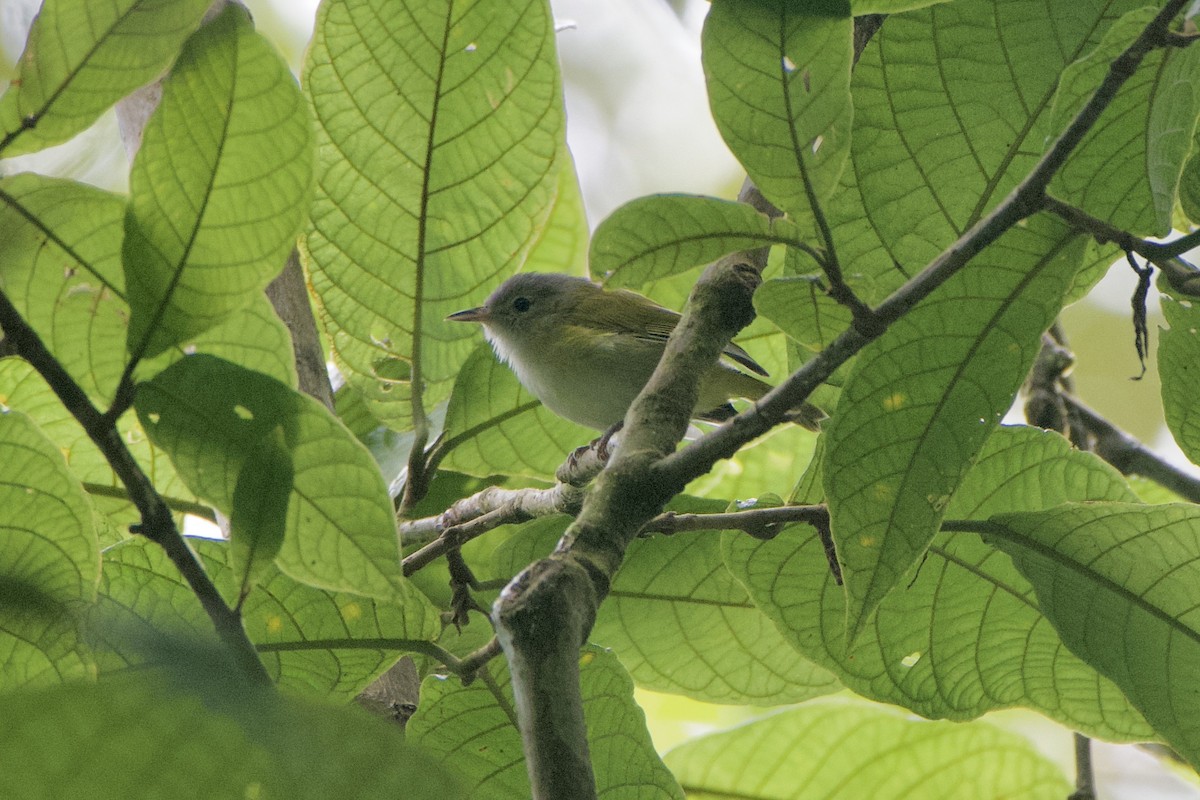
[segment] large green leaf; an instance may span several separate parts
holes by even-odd
[[[349,700],[391,665],[404,650],[403,641],[432,641],[442,629],[437,612],[419,593],[405,584],[392,601],[376,600],[359,594],[330,592],[303,585],[272,568],[267,568],[241,608],[247,633],[258,649],[270,675],[282,687]],[[170,634],[214,640],[212,626],[193,593],[160,548],[142,539],[132,539],[106,551],[99,603],[88,614],[89,629],[99,648],[96,657],[102,673],[116,672],[131,666],[141,669],[156,655],[145,651],[142,642]],[[229,604],[237,601],[240,588],[239,576],[230,566],[229,546],[224,542],[191,540],[191,545],[203,558],[204,566]]]
[[[177,362],[140,387],[136,399],[137,415],[153,441],[170,455],[176,469],[192,490],[226,514],[232,513],[236,487],[248,458],[261,447],[264,437],[280,436],[293,461],[294,485],[288,505],[286,537],[276,563],[293,578],[327,589],[354,592],[390,599],[401,577],[392,506],[380,472],[366,449],[320,403],[270,378],[207,355],[194,355]]]
[[[613,649],[638,685],[652,690],[682,694],[707,702],[770,705],[798,702],[835,691],[839,684],[831,674],[798,655],[753,603],[722,562],[717,531],[705,531],[633,542],[599,612],[590,641]],[[553,549],[570,520],[551,518],[528,524],[495,551],[493,558],[498,575],[510,576]],[[672,510],[694,513],[724,511],[724,503],[689,498],[672,504]]]
[[[210,329],[250,302],[282,268],[306,212],[312,177],[312,131],[299,90],[284,61],[265,39],[255,32],[244,9],[234,3],[190,38],[163,87],[162,100],[147,124],[130,175],[130,200],[123,254],[129,303],[132,311],[127,349],[136,356],[153,355]]]
[[[91,510],[77,480],[70,473],[62,455],[25,415],[15,412],[0,413],[0,685],[8,689],[89,676],[89,661],[77,638],[73,616],[79,603],[94,598],[99,574],[99,548]]]
[[[1200,394],[1200,310],[1191,298],[1177,297],[1168,291],[1161,294],[1162,309],[1170,329],[1160,331],[1157,359],[1162,384],[1161,391],[1166,422],[1180,448],[1195,463],[1200,463],[1200,408],[1195,401]]]
[[[810,528],[796,525],[768,543],[728,533],[723,544],[726,563],[798,652],[832,671],[848,687],[865,696],[911,709],[928,717],[964,720],[1010,706],[1028,706],[1079,730],[1109,739],[1140,740],[1153,737],[1153,732],[1114,685],[1066,649],[1040,609],[1032,588],[1007,557],[970,534],[938,533],[913,583],[888,595],[855,643],[848,648],[844,629],[846,596],[830,574],[823,546]],[[1030,428],[1003,428],[994,433],[948,507],[948,517],[978,519],[1006,511],[1046,508],[1071,500],[1133,500],[1120,475],[1093,455],[1074,451],[1061,436]]]
[[[1070,3],[1047,3],[1040,0],[958,0],[890,18],[865,50],[853,73],[855,116],[852,162],[872,235],[879,237],[897,268],[913,275],[1010,192],[1035,164],[1053,130],[1050,111],[1059,77],[1068,65],[1091,50],[1119,13],[1145,5],[1139,0],[1080,0]]]
[[[1157,49],[1149,53],[1051,183],[1049,191],[1061,199],[1134,234],[1164,236],[1170,229],[1184,160],[1191,149],[1200,107],[1200,86],[1195,79],[1200,70],[1200,49],[1190,47]],[[1097,49],[1063,71],[1053,109],[1054,131],[1063,130],[1107,75],[1111,63],[1143,30],[1159,9],[1146,8],[1128,13],[1110,27]]]
[[[890,328],[885,335],[862,351],[841,394],[837,413],[827,426],[824,484],[848,595],[847,622],[853,639],[884,596],[916,565],[936,532],[949,499],[983,443],[1010,405],[1039,349],[1041,333],[1053,322],[1080,262],[1084,242],[1059,220],[1036,216],[1025,226],[1012,229]]]
[[[554,415],[523,388],[509,368],[497,361],[490,346],[481,343],[467,359],[457,377],[447,408],[442,447],[449,453],[442,463],[444,468],[479,476],[502,474],[549,479],[574,448],[588,441],[595,433]]]
[[[785,0],[715,0],[706,19],[702,36],[702,53],[711,107],[719,131],[763,194],[779,207],[799,219],[811,219],[815,206],[827,198],[836,187],[849,153],[853,107],[849,93],[853,27],[848,0],[818,0],[804,4]]]
[[[691,195],[659,195],[638,198],[620,207],[601,223],[594,234],[590,255],[590,266],[594,275],[610,285],[640,288],[650,281],[678,274],[734,251],[776,244],[796,244],[802,241],[802,232],[793,222],[783,218],[772,220],[744,203]]]
[[[1193,766],[1200,765],[1200,697],[1196,690],[1196,677],[1200,672],[1200,510],[1190,504],[1148,506],[1124,503],[1070,504],[1039,512],[995,516],[998,530],[987,538],[1009,554],[1036,589],[1039,604],[1069,648],[1118,685],[1159,734]]]
[[[318,125],[318,192],[305,245],[326,331],[332,338],[332,354],[348,381],[365,395],[375,417],[399,430],[449,395],[454,377],[476,342],[470,327],[443,322],[446,314],[478,305],[496,284],[520,267],[545,225],[558,186],[564,127],[553,21],[546,0],[397,3],[386,0],[349,0],[321,5],[304,79]]]
[[[759,800],[823,800],[939,798],[1058,800],[1071,790],[1060,770],[1025,739],[985,723],[955,724],[911,720],[889,709],[841,700],[827,700],[764,717],[731,730],[710,734],[678,746],[668,753],[665,760],[693,798],[753,797]]]
[[[398,730],[357,710],[312,703],[258,687],[241,686],[226,673],[181,662],[176,683],[151,679],[109,681],[97,686],[64,686],[46,690],[6,694],[0,698],[0,713],[7,722],[0,729],[0,758],[6,766],[0,774],[0,795],[16,798],[88,797],[103,800],[132,797],[281,798],[312,800],[339,797],[420,800],[456,800],[463,797],[452,779],[428,758],[406,747]]]
[[[76,0],[44,0],[19,63],[20,72],[0,102],[0,155],[10,157],[60,143],[88,127],[105,109],[136,88],[155,79],[168,66],[186,37],[193,31],[209,4],[208,0],[88,0],[85,8]]]
[[[466,687],[457,679],[433,675],[422,683],[420,708],[407,724],[408,739],[439,760],[468,786],[470,797],[482,800],[523,800],[531,794],[506,670],[498,660],[487,668],[497,673],[495,682],[477,681]],[[588,729],[588,742],[599,796],[607,800],[673,798],[682,799],[683,793],[654,750],[641,710],[633,700],[633,684],[612,653],[589,645],[580,657],[580,680]]]

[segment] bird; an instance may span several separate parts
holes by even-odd
[[[611,435],[621,424],[630,405],[649,380],[663,353],[668,338],[681,315],[629,290],[609,290],[588,279],[563,273],[518,273],[496,288],[482,306],[453,313],[446,320],[479,323],[498,358],[510,367],[522,385],[555,414],[576,423]],[[737,412],[729,402],[731,398],[759,399],[773,386],[720,360],[702,375],[693,418],[713,422],[725,421]],[[741,347],[730,342],[722,354],[758,376],[768,377],[767,371]],[[790,420],[816,431],[825,412],[807,403],[791,412]]]

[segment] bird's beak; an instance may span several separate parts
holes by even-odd
[[[457,312],[446,317],[446,321],[467,322],[476,322],[483,323],[488,321],[489,317],[486,307],[483,306]]]

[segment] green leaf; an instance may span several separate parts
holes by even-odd
[[[1139,0],[1080,0],[1068,4],[1023,0],[958,0],[890,18],[867,47],[853,72],[855,128],[852,150],[853,166],[872,237],[878,237],[899,269],[913,275],[1002,200],[1033,167],[1053,132],[1049,115],[1059,76],[1068,65],[1091,50],[1118,14],[1145,4]]]
[[[0,686],[14,688],[88,677],[91,672],[87,655],[78,640],[74,618],[78,602],[94,599],[100,569],[99,548],[91,512],[78,481],[71,476],[61,453],[24,414],[3,411],[0,415]]]
[[[1186,162],[1180,177],[1179,192],[1179,198],[1182,211],[1191,222],[1195,223],[1200,220],[1200,148],[1194,147],[1193,154]]]
[[[746,797],[748,786],[753,786],[753,797],[775,800],[810,798],[869,798],[885,800],[921,797],[1022,798],[1056,800],[1071,790],[1061,771],[1026,739],[985,723],[958,724],[912,720],[892,710],[839,699],[822,701],[764,717],[731,730],[707,735],[675,747],[665,760],[692,797]]]
[[[1147,506],[1138,504],[1106,503],[1089,505],[1073,504],[1033,513],[994,516],[997,530],[986,537],[1007,553],[1035,587],[1041,607],[1069,648],[1117,684],[1163,738],[1193,766],[1200,765],[1200,705],[1194,681],[1200,670],[1200,632],[1196,612],[1200,598],[1200,510],[1190,504]]]
[[[62,365],[96,402],[110,401],[124,366],[123,344],[128,316],[120,258],[125,204],[121,197],[83,184],[31,174],[20,174],[0,181],[0,250],[0,286]]]
[[[359,594],[329,592],[301,584],[268,566],[241,608],[247,634],[256,645],[267,670],[278,686],[349,701],[405,652],[407,641],[432,641],[442,629],[437,611],[420,593],[403,584],[393,601],[375,600]],[[102,675],[157,663],[162,659],[142,644],[171,634],[215,642],[212,625],[191,590],[161,549],[143,539],[131,539],[105,552],[99,603],[88,613],[88,629],[98,645],[97,659]],[[192,539],[189,544],[201,555],[206,570],[229,604],[238,600],[241,576],[231,566],[230,546],[224,542]]]
[[[453,800],[464,797],[450,778],[427,757],[405,746],[398,730],[357,710],[316,704],[273,691],[231,683],[229,673],[214,673],[202,677],[209,684],[201,688],[153,679],[110,681],[98,686],[65,686],[33,692],[10,693],[0,698],[0,711],[7,723],[0,729],[0,750],[6,766],[0,774],[0,795],[27,798],[80,797],[102,798],[195,796],[208,798],[283,797],[299,800],[340,797],[422,800]]]
[[[759,542],[740,534],[724,534],[723,551],[732,573],[747,587],[753,600],[773,620],[789,643],[806,657],[831,670],[849,688],[869,698],[902,706],[928,717],[964,720],[1010,706],[1026,706],[1093,736],[1130,741],[1153,738],[1152,730],[1113,684],[1067,650],[1040,610],[1032,588],[1004,555],[969,533],[939,533],[911,584],[888,595],[853,645],[847,648],[844,593],[831,576],[821,542],[808,527],[794,525],[771,542]],[[1134,499],[1118,473],[1093,455],[1073,450],[1061,436],[1031,428],[1000,428],[989,438],[976,464],[964,479],[948,509],[950,518],[982,519],[1007,511],[1048,508],[1070,500],[1106,501]]]
[[[1153,49],[1124,85],[1051,183],[1048,190],[1057,197],[1138,236],[1168,234],[1184,162],[1191,148],[1200,109],[1200,91],[1194,78],[1200,69],[1200,52],[1195,47]],[[1137,38],[1159,9],[1143,8],[1124,15],[1111,26],[1095,50],[1063,71],[1053,109],[1053,130],[1063,131],[1107,75],[1111,62]]]
[[[786,0],[761,0],[749,3],[738,0],[715,0],[706,19],[702,35],[702,55],[711,107],[718,129],[765,197],[797,219],[809,219],[836,187],[849,155],[851,126],[854,110],[849,96],[853,24],[848,0],[829,0],[800,4]]]
[[[756,311],[779,327],[785,334],[807,350],[818,352],[850,326],[852,313],[845,307],[829,297],[815,277],[803,276],[790,276],[766,281],[755,291],[754,302]]]
[[[656,195],[636,199],[620,207],[601,223],[592,240],[590,263],[593,274],[611,286],[641,287],[650,281],[672,276],[735,251],[777,244],[799,244],[803,238],[801,230],[787,219],[772,220],[746,204],[695,195]]]
[[[1009,407],[1038,350],[1042,333],[1053,321],[1079,264],[1084,242],[1058,220],[1038,216],[1026,226],[1013,228],[890,328],[887,333],[860,353],[839,401],[838,412],[827,426],[824,484],[848,596],[848,626],[853,640],[879,602],[916,565],[935,534],[949,499],[983,443]]]
[[[129,302],[132,309],[127,349],[136,357],[151,356],[210,329],[250,302],[282,268],[306,212],[312,177],[312,131],[299,91],[284,61],[264,38],[255,33],[244,9],[236,6],[227,9],[190,38],[163,87],[162,101],[147,124],[130,175],[130,200],[123,254]]]
[[[941,2],[949,2],[949,0],[850,0],[851,9],[854,16],[872,13],[879,13],[892,14],[921,8]]]
[[[569,150],[564,145],[558,156],[562,163],[557,172],[557,190],[547,219],[522,266],[523,271],[544,272],[556,272],[584,276],[588,274],[588,246],[590,234],[580,187],[573,160]]]
[[[74,0],[45,0],[35,21],[19,64],[20,72],[0,102],[0,154],[9,158],[63,142],[88,127],[107,108],[133,90],[155,79],[171,62],[186,37],[194,30],[209,3],[205,0],[90,0],[85,10]]]
[[[442,468],[479,476],[501,474],[550,479],[573,449],[593,437],[593,433],[552,413],[522,387],[508,367],[498,362],[488,345],[481,343],[469,357],[459,373],[447,407],[443,441],[439,447],[448,454],[441,464]]]
[[[590,640],[613,649],[639,687],[679,694],[707,702],[770,705],[799,702],[838,690],[838,681],[825,670],[799,656],[750,599],[722,562],[717,531],[704,531],[633,541],[600,609]],[[550,553],[570,521],[556,516],[524,525],[519,533],[499,546],[492,557],[497,574],[510,577],[535,560]],[[683,498],[672,503],[672,510],[684,513],[711,513],[725,511],[723,502]]]
[[[518,270],[541,234],[560,186],[564,125],[553,20],[546,0],[498,3],[481,0],[437,0],[409,4],[378,0],[351,0],[321,5],[305,71],[305,83],[318,125],[318,192],[304,243],[325,329],[332,339],[331,353],[347,380],[366,397],[373,415],[398,431],[415,426],[429,409],[449,396],[453,380],[476,341],[470,327],[443,322],[446,314],[477,305],[504,278]]]
[[[531,796],[507,672],[499,660],[484,668],[495,672],[495,681],[478,681],[464,688],[458,679],[432,675],[422,683],[420,708],[407,724],[407,739],[442,763],[467,785],[469,796],[497,800],[523,800]],[[632,683],[613,653],[588,645],[580,656],[580,681],[588,730],[588,742],[599,796],[608,800],[631,799],[684,798],[681,789],[661,762],[646,731],[644,714],[634,701]]]
[[[1200,392],[1200,311],[1193,298],[1173,294],[1164,280],[1160,285],[1161,306],[1170,329],[1161,330],[1157,355],[1163,406],[1167,424],[1177,443],[1191,461],[1200,463],[1200,410],[1195,401]]]
[[[165,450],[190,489],[226,514],[231,514],[236,486],[250,456],[279,427],[294,466],[294,487],[288,505],[286,537],[276,563],[291,576],[319,587],[387,598],[393,596],[401,576],[391,501],[378,469],[367,450],[318,402],[268,377],[203,354],[179,361],[139,387],[135,404],[140,421],[154,443]]]

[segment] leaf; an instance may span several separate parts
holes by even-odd
[[[852,164],[871,235],[883,243],[891,261],[907,274],[915,274],[1000,201],[1030,172],[1053,132],[1050,111],[1059,76],[1068,65],[1094,48],[1117,14],[1144,5],[1140,0],[1081,0],[1068,4],[1023,0],[958,0],[890,18],[875,36],[854,68],[852,87],[855,110]]]
[[[758,313],[775,324],[787,335],[807,350],[818,352],[851,325],[851,315],[848,309],[828,296],[816,279],[805,276],[791,276],[765,281],[754,293],[754,305]]]
[[[164,85],[161,102],[147,124],[130,176],[130,200],[123,254],[129,303],[132,310],[127,350],[136,358],[153,355],[210,329],[250,302],[282,268],[305,214],[312,177],[312,132],[298,88],[285,63],[264,38],[255,33],[244,9],[231,6],[190,38]]]
[[[549,215],[537,239],[525,260],[521,270],[537,272],[556,272],[584,276],[588,274],[588,245],[590,234],[580,187],[572,156],[564,144],[558,156],[563,163],[557,171],[557,189]]]
[[[834,191],[849,154],[853,106],[849,97],[853,23],[848,0],[828,0],[799,4],[785,0],[761,0],[749,3],[736,0],[717,0],[706,19],[702,35],[702,56],[713,115],[720,133],[765,197],[795,218],[809,220],[819,212],[816,206]]]
[[[672,276],[735,251],[777,244],[800,244],[804,238],[801,229],[785,218],[773,220],[744,203],[693,195],[653,195],[632,200],[616,210],[599,225],[592,240],[590,263],[593,274],[611,286],[640,288],[650,281]]]
[[[1009,407],[1038,350],[1042,332],[1053,322],[1080,262],[1084,242],[1058,220],[1041,216],[1010,230],[860,353],[841,395],[837,414],[826,426],[825,490],[848,598],[847,617],[851,640],[860,632],[877,604],[917,563],[936,532],[949,499],[983,443]]]
[[[124,300],[124,280],[120,260],[125,202],[121,197],[84,184],[32,174],[21,174],[0,180],[0,231],[0,286],[62,365],[97,403],[111,400],[124,365],[123,341],[128,320],[128,308]]]
[[[1196,307],[1194,299],[1176,294],[1166,286],[1160,295],[1162,307],[1169,329],[1161,331],[1157,355],[1163,405],[1167,426],[1182,450],[1193,463],[1200,461],[1200,410],[1195,403],[1200,388],[1200,308]]]
[[[941,2],[946,2],[950,0],[850,0],[851,9],[854,16],[858,16],[871,13],[879,13],[892,14],[921,8]]]
[[[123,486],[101,452],[39,374],[26,362],[15,357],[0,359],[0,404],[27,414],[54,443],[67,462],[73,476],[79,481],[109,489],[121,498],[92,496],[97,510],[106,515],[114,528],[123,534],[131,524],[140,521],[138,511],[124,496]],[[149,442],[135,415],[123,415],[117,422],[118,430],[130,452],[139,462],[158,491],[166,497],[191,502],[198,501],[175,472],[169,460]],[[114,344],[114,349],[120,350],[120,344]],[[105,539],[104,545],[114,543]]]
[[[843,799],[866,797],[883,800],[917,797],[1026,798],[1058,799],[1071,790],[1059,769],[1023,738],[986,723],[954,724],[909,719],[892,710],[833,698],[763,717],[731,730],[711,734],[686,742],[667,753],[666,761],[692,797],[747,797],[746,787],[753,786],[753,797],[774,800],[809,798]]]
[[[546,0],[512,3],[448,0],[404,4],[381,0],[352,0],[321,5],[304,79],[318,127],[318,191],[304,245],[323,324],[332,341],[331,354],[348,381],[366,397],[372,414],[397,431],[414,427],[426,411],[449,396],[453,380],[477,341],[469,327],[443,322],[446,314],[477,305],[493,287],[520,267],[542,232],[559,186],[564,125],[553,21]]]
[[[440,467],[482,477],[496,474],[515,475],[543,479],[552,478],[557,468],[574,449],[592,438],[593,433],[552,413],[522,387],[508,367],[498,362],[489,345],[481,344],[468,358],[458,375],[447,407],[443,441],[439,448],[448,453]]]
[[[758,542],[738,533],[723,535],[723,553],[733,575],[746,586],[754,602],[774,621],[787,641],[807,658],[830,670],[850,689],[869,698],[902,706],[927,717],[966,720],[1003,707],[1022,706],[1034,709],[1069,726],[1106,739],[1137,741],[1153,737],[1153,732],[1113,684],[1067,650],[1041,611],[1032,588],[1004,555],[969,533],[938,533],[912,583],[888,595],[853,645],[847,647],[844,591],[832,580],[821,543],[808,527],[794,525],[771,542]],[[1071,500],[1128,501],[1135,499],[1116,471],[1093,455],[1073,450],[1061,436],[1031,428],[1001,427],[989,438],[974,467],[966,475],[947,511],[949,518],[980,520],[1002,512],[1052,507]]]
[[[170,797],[182,793],[211,798],[284,797],[300,800],[346,796],[350,786],[355,798],[403,798],[414,800],[453,800],[464,797],[450,778],[427,757],[406,746],[396,729],[357,710],[320,705],[261,688],[230,684],[228,673],[206,675],[207,691],[147,678],[6,694],[0,698],[0,710],[7,722],[0,730],[0,752],[4,752],[6,767],[0,774],[0,794],[9,797]]]
[[[613,649],[638,686],[658,691],[682,694],[705,702],[771,705],[799,702],[837,690],[838,682],[827,671],[798,656],[753,603],[722,562],[717,531],[703,531],[635,541],[631,545],[597,617],[590,641]],[[555,517],[531,522],[497,548],[492,557],[498,576],[513,576],[530,563],[551,553],[570,520]],[[673,501],[671,509],[682,513],[711,513],[724,511],[724,502],[684,498]]]
[[[231,514],[235,488],[249,456],[279,427],[294,464],[294,487],[289,501],[285,542],[276,560],[281,569],[298,580],[335,591],[349,591],[386,599],[392,596],[401,577],[392,506],[379,470],[364,447],[317,401],[267,377],[203,354],[179,360],[148,382],[139,385],[135,406],[141,423],[155,444],[165,450],[189,487],[225,514]]]
[[[432,641],[442,629],[437,612],[422,595],[403,584],[393,601],[375,600],[360,594],[328,592],[298,583],[272,567],[266,567],[241,609],[243,622],[271,677],[281,687],[349,701],[389,667],[406,650],[405,641]],[[99,603],[88,612],[88,628],[97,645],[97,660],[102,675],[159,663],[162,655],[147,651],[142,643],[173,635],[216,642],[212,626],[193,593],[159,547],[142,539],[132,539],[106,551]],[[202,557],[205,569],[228,602],[233,603],[239,595],[240,577],[231,566],[230,546],[224,542],[194,539],[188,543]]]
[[[407,739],[449,768],[467,785],[469,796],[491,800],[523,800],[531,794],[514,712],[507,671],[499,660],[484,668],[495,672],[495,681],[477,681],[465,688],[457,679],[434,675],[422,682],[420,707],[406,727]],[[612,653],[588,645],[580,656],[580,681],[588,730],[588,743],[599,796],[607,800],[667,798],[683,799],[683,793],[655,752],[646,728],[644,715],[633,699],[633,684]],[[497,694],[487,683],[497,686]]]
[[[1184,160],[1190,152],[1200,110],[1200,92],[1194,79],[1200,68],[1200,51],[1190,47],[1153,49],[1127,81],[1051,183],[1049,191],[1061,199],[1138,236],[1164,236],[1169,232]],[[1096,49],[1064,70],[1053,107],[1054,131],[1064,130],[1107,74],[1111,63],[1138,36],[1159,10],[1145,7],[1125,14],[1110,27]]]
[[[0,685],[10,689],[90,676],[90,661],[78,640],[74,618],[79,602],[94,599],[100,569],[99,550],[90,508],[77,481],[71,476],[61,453],[24,414],[9,411],[0,413]]]
[[[209,3],[205,0],[106,0],[88,3],[85,14],[73,0],[45,0],[30,32],[26,47],[19,62],[20,72],[0,102],[0,156],[11,157],[61,143],[87,128],[104,110],[135,89],[155,79],[168,66],[186,37],[194,30]]]
[[[1200,628],[1195,611],[1200,603],[1200,512],[1191,504],[1146,506],[1126,503],[1070,504],[1039,512],[995,516],[996,530],[985,537],[1005,551],[1034,586],[1042,609],[1069,648],[1116,684],[1174,749],[1194,766],[1200,764],[1200,706],[1195,689],[1195,676],[1200,673]]]
[[[283,545],[289,503],[294,487],[294,468],[291,454],[280,426],[259,438],[248,454],[239,472],[232,496],[230,524],[231,561],[235,572],[240,576],[239,603],[250,591],[274,560]]]

